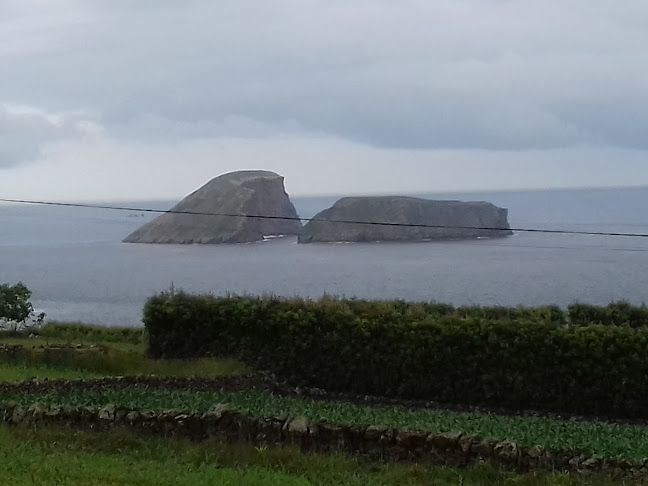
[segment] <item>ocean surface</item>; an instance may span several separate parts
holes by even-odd
[[[51,319],[76,320],[105,325],[141,325],[142,306],[148,297],[172,286],[192,292],[264,294],[317,297],[324,294],[379,299],[433,300],[452,304],[519,305],[569,304],[577,301],[598,304],[623,299],[638,304],[648,301],[648,238],[613,237],[519,232],[507,239],[417,243],[297,244],[294,237],[250,244],[202,246],[122,244],[121,239],[156,215],[150,213],[44,206],[0,205],[0,283],[24,282],[33,292],[33,304]],[[441,199],[484,200],[508,208],[512,227],[648,234],[648,188],[606,189],[423,195]],[[306,218],[331,205],[338,197],[292,198],[300,215]],[[140,207],[169,209],[173,202],[131,203]]]

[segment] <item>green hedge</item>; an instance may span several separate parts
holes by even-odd
[[[597,326],[579,327],[559,326],[547,320],[495,320],[461,316],[454,312],[439,316],[423,316],[420,320],[398,321],[398,316],[407,314],[401,310],[371,318],[367,303],[327,299],[320,301],[265,299],[244,297],[219,298],[211,296],[193,296],[180,293],[156,295],[146,303],[144,320],[149,336],[150,353],[156,358],[237,357],[256,369],[272,373],[295,386],[308,386],[343,392],[432,400],[441,402],[552,410],[588,414],[605,414],[627,417],[648,417],[648,329]],[[384,303],[376,303],[376,308],[393,309]]]
[[[613,303],[605,307],[582,304],[574,304],[568,307],[569,320],[574,325],[582,326],[594,324],[619,326],[626,325],[635,328],[648,326],[648,309],[645,305],[639,306],[633,306],[627,302],[622,301]]]
[[[398,323],[412,323],[431,318],[454,316],[462,318],[472,318],[492,320],[530,320],[538,322],[562,325],[567,323],[567,313],[557,306],[549,306],[532,308],[520,306],[516,307],[505,307],[501,306],[487,307],[476,306],[456,307],[447,304],[435,303],[426,303],[408,302],[400,300],[396,301],[377,301],[354,299],[341,301],[335,298],[325,298],[320,301],[344,303],[357,317],[369,319],[375,322]]]

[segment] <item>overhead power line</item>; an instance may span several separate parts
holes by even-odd
[[[112,210],[150,213],[226,217],[243,217],[274,220],[312,221],[319,222],[345,224],[357,224],[392,227],[407,227],[437,229],[473,230],[494,231],[506,231],[536,233],[598,236],[647,238],[648,234],[637,233],[567,230],[532,228],[511,228],[480,226],[463,226],[403,223],[348,220],[316,218],[307,218],[250,214],[242,214],[207,212],[194,211],[166,210],[146,208],[105,205],[101,205],[31,200],[0,198],[0,202],[23,204],[68,207]]]

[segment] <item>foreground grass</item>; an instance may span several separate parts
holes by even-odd
[[[485,414],[463,413],[440,410],[411,410],[395,407],[384,408],[320,402],[296,398],[275,396],[256,391],[232,393],[218,392],[189,392],[161,389],[126,388],[109,390],[102,392],[76,392],[29,395],[5,393],[0,394],[0,402],[14,401],[25,406],[38,402],[45,404],[68,406],[99,406],[111,404],[143,409],[162,410],[168,409],[202,411],[218,403],[225,403],[236,409],[248,412],[255,416],[304,417],[341,424],[377,425],[400,428],[413,428],[441,432],[456,432],[513,441],[523,444],[556,448],[572,446],[605,457],[623,456],[637,461],[648,457],[648,427],[640,426],[554,420],[545,418],[511,417]]]
[[[371,486],[463,485],[468,486],[507,485],[534,486],[606,486],[615,484],[611,479],[599,476],[583,477],[559,474],[537,474],[519,475],[499,471],[487,465],[481,465],[462,470],[428,465],[395,464],[389,465],[370,464],[339,455],[304,455],[291,448],[257,448],[244,444],[228,445],[215,441],[207,441],[199,444],[178,440],[143,438],[125,430],[98,433],[89,431],[79,432],[55,428],[35,429],[0,426],[0,463],[2,467],[1,484],[20,486],[27,485],[52,485],[71,484],[83,486],[112,485],[174,485],[271,485],[304,486],[312,485]],[[634,484],[625,480],[625,485]]]

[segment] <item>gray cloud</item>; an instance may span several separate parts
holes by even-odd
[[[231,137],[246,138],[266,138],[299,134],[303,136],[310,136],[295,120],[276,121],[269,123],[264,123],[247,117],[234,115],[226,116],[221,120],[209,120],[181,121],[169,119],[157,114],[149,113],[144,113],[134,117],[123,123],[113,127],[113,135],[123,139],[156,142],[163,138],[167,140],[183,140]]]
[[[42,153],[43,146],[48,143],[91,136],[101,131],[100,127],[82,112],[49,113],[29,107],[17,105],[0,104],[0,167],[9,167],[38,159]]]
[[[590,145],[648,150],[648,64],[645,51],[648,40],[648,4],[640,0],[628,0],[622,9],[615,4],[583,0],[563,1],[443,0],[435,1],[347,0],[207,1],[69,1],[70,9],[58,8],[60,14],[39,10],[42,1],[13,3],[14,7],[2,16],[0,32],[11,28],[14,35],[0,36],[0,71],[4,73],[0,85],[5,98],[54,111],[82,105],[98,112],[107,130],[119,137],[177,139],[238,135],[252,137],[288,132],[321,133],[380,147],[430,149],[438,148],[508,150],[543,149]],[[18,135],[8,151],[24,152],[29,144]],[[34,128],[34,136],[38,141],[41,128]]]

